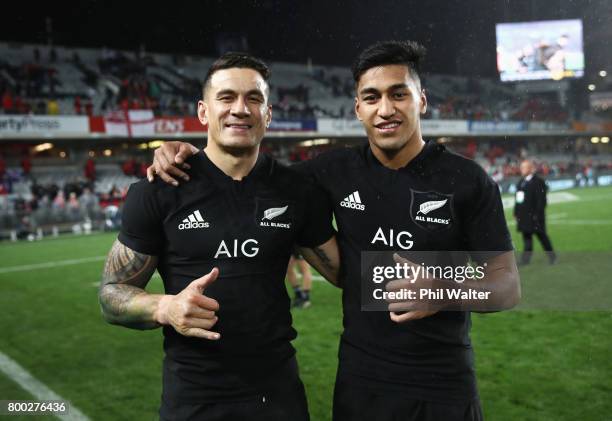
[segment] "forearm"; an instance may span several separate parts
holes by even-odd
[[[333,237],[322,245],[310,248],[300,248],[300,252],[308,263],[312,266],[328,281],[335,286],[339,286],[339,277],[340,261],[338,249],[335,237]]]
[[[511,270],[506,268],[497,268],[487,272],[485,276],[480,280],[470,279],[460,283],[452,281],[446,283],[446,295],[447,299],[445,309],[450,310],[464,310],[478,312],[492,312],[510,309],[516,306],[520,300],[520,285],[518,274]],[[450,290],[459,291],[458,298],[455,294],[450,300]]]
[[[144,290],[133,285],[117,284],[107,284],[100,289],[99,298],[103,316],[106,321],[112,324],[121,325],[130,328],[143,330],[154,329],[162,325],[160,317],[160,305],[165,296],[161,294],[149,294]]]
[[[484,276],[479,279],[475,277],[466,277],[464,282],[446,281],[447,290],[446,294],[448,298],[451,289],[455,291],[455,299],[447,301],[445,310],[464,310],[478,312],[490,312],[506,310],[514,307],[519,303],[521,295],[519,274],[515,262],[514,253],[510,251],[497,256],[489,260],[482,265]],[[456,298],[457,290],[460,298]]]
[[[465,266],[464,275],[460,279],[455,272],[454,278],[440,278],[432,277],[433,273],[428,272],[424,275],[415,275],[416,279],[403,279],[389,282],[385,288],[390,292],[402,292],[399,297],[390,297],[389,311],[460,311],[491,312],[509,309],[517,305],[520,300],[520,280],[513,252],[506,252],[488,260],[482,265],[470,271]],[[406,260],[404,261],[413,265],[415,264]],[[398,256],[400,264],[402,258]]]
[[[164,295],[146,293],[145,288],[154,272],[157,265],[157,257],[139,253],[129,248],[116,240],[108,254],[99,291],[99,301],[104,319],[110,323],[137,329],[152,329],[160,326],[160,308]]]

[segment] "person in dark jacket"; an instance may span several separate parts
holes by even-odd
[[[515,200],[514,215],[516,219],[518,231],[522,233],[524,244],[524,251],[521,257],[520,264],[525,265],[530,263],[533,247],[533,233],[537,236],[543,248],[547,253],[550,264],[556,263],[556,255],[554,251],[550,240],[546,232],[545,215],[545,208],[547,204],[547,199],[546,197],[548,188],[544,180],[536,174],[534,162],[530,160],[525,160],[520,164],[520,169],[522,177],[517,186]]]

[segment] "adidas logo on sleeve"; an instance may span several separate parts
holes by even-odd
[[[345,198],[340,202],[340,206],[347,208],[359,210],[364,211],[366,206],[362,204],[360,196],[358,191],[355,191]]]
[[[196,210],[193,212],[178,225],[178,230],[194,229],[203,228],[207,228],[211,225],[204,220],[199,210]]]

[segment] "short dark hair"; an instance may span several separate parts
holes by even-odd
[[[406,65],[409,69],[413,77],[420,81],[420,63],[426,53],[425,47],[414,41],[398,41],[396,40],[379,42],[368,47],[361,52],[353,64],[352,69],[353,77],[356,84],[358,84],[360,77],[368,70],[374,67],[397,64]]]
[[[247,53],[237,52],[227,52],[214,61],[207,73],[202,84],[202,94],[204,95],[212,75],[219,70],[234,68],[245,68],[252,69],[258,72],[267,83],[269,83],[271,72],[269,68],[265,62]]]

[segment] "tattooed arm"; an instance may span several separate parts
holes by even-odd
[[[136,252],[117,240],[112,247],[106,262],[99,292],[99,299],[104,318],[110,323],[143,330],[156,328],[163,325],[171,326],[182,335],[214,340],[221,338],[219,334],[210,330],[217,322],[216,312],[219,307],[217,301],[202,294],[207,286],[218,277],[218,269],[214,268],[211,272],[194,280],[177,295],[150,294],[143,290],[157,267],[158,258]]]
[[[136,329],[153,329],[160,326],[156,318],[156,312],[163,295],[147,293],[144,289],[156,269],[158,258],[136,252],[116,240],[107,256],[99,292],[99,300],[105,320],[112,324],[117,324]]]
[[[312,248],[300,247],[300,251],[304,258],[327,280],[335,286],[339,286],[339,282],[338,277],[340,265],[340,261],[338,248],[335,236],[333,236],[328,241],[321,245]]]

